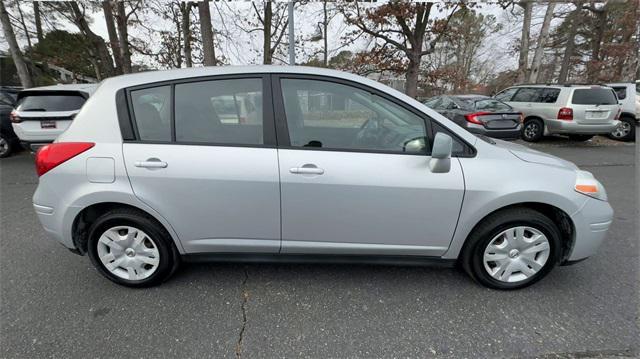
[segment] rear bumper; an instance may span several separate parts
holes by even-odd
[[[621,121],[615,120],[607,121],[606,123],[590,124],[579,123],[575,121],[571,121],[552,119],[547,119],[545,122],[546,128],[549,134],[581,134],[590,135],[607,134],[614,131]]]
[[[480,125],[470,123],[467,126],[467,128],[471,133],[483,135],[494,138],[503,139],[517,139],[521,137],[521,133],[522,125],[518,125],[516,128],[510,129],[488,129]]]
[[[52,142],[67,129],[71,122],[72,121],[56,121],[58,127],[55,129],[43,129],[39,128],[40,124],[40,121],[22,121],[24,122],[12,124],[15,134],[19,137],[22,142],[33,143],[48,143]]]
[[[571,217],[575,226],[575,241],[570,255],[567,259],[567,262],[575,262],[586,258],[596,253],[596,252],[606,237],[607,232],[612,223],[614,211],[608,202],[598,200],[589,198],[584,204],[580,210]]]

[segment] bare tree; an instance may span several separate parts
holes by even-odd
[[[209,0],[208,0],[198,2],[198,6],[203,52],[203,61],[205,66],[216,66],[216,59],[212,25]]]
[[[528,55],[529,47],[531,20],[533,4],[532,2],[528,0],[518,2],[518,5],[522,7],[524,11],[523,16],[523,22],[521,36],[519,56],[518,63],[518,75],[517,82],[524,82],[527,76],[528,59]]]
[[[30,74],[22,53],[18,45],[11,23],[9,16],[4,4],[4,0],[0,0],[0,21],[2,25],[4,37],[8,43],[10,52],[22,85],[25,89],[33,86],[33,81]]]
[[[181,28],[183,35],[184,55],[185,59],[185,63],[188,68],[193,66],[191,41],[192,39],[191,30],[190,13],[193,3],[189,2],[180,2],[181,22]]]
[[[372,53],[376,56],[369,57],[370,60],[379,59],[385,63],[393,60],[393,53],[401,57],[401,62],[406,62],[404,69],[406,74],[405,91],[408,96],[416,97],[417,93],[419,74],[421,59],[426,55],[433,52],[436,45],[446,31],[449,21],[458,8],[458,4],[451,5],[452,11],[445,19],[429,20],[434,3],[421,3],[393,2],[365,9],[361,9],[360,5],[356,2],[340,8],[348,24],[355,26],[359,31],[373,38],[382,42]]]
[[[257,30],[262,31],[263,35],[263,64],[272,64],[274,55],[282,42],[283,38],[288,26],[287,3],[275,3],[275,9],[272,1],[267,1],[263,3],[261,8],[254,2],[252,2],[253,9],[258,19],[258,27],[248,30],[250,32]]]
[[[565,21],[568,21],[568,27],[565,47],[560,70],[558,77],[558,82],[562,84],[567,82],[569,70],[571,63],[571,59],[574,55],[575,47],[575,39],[577,34],[577,30],[581,17],[582,6],[580,2],[577,2],[575,10],[571,12]]]
[[[128,24],[128,20],[131,14],[135,12],[140,4],[140,2],[136,2],[133,6],[130,12],[127,12],[124,1],[117,1],[117,14],[116,19],[119,42],[120,53],[123,73],[131,73],[132,69],[131,52],[129,46]]]
[[[36,30],[36,31],[38,42],[42,41],[44,36],[43,33],[42,26],[42,22],[40,10],[40,6],[39,1],[34,1],[33,3],[34,19]]]
[[[115,25],[113,9],[112,5],[111,0],[104,0],[102,3],[103,14],[104,14],[109,40],[110,45],[113,55],[117,73],[123,73],[122,58],[120,50],[120,46],[118,36]]]
[[[550,26],[554,13],[555,3],[550,1],[546,10],[545,15],[539,37],[538,36],[537,44],[534,56],[529,75],[529,82],[536,83],[538,78],[539,73],[545,46],[548,39],[549,30]]]

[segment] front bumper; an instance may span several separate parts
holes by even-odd
[[[602,201],[595,199],[589,198],[577,212],[571,216],[573,222],[575,227],[575,238],[572,250],[570,255],[567,259],[568,262],[578,261],[586,258],[596,253],[596,252],[606,237],[607,231],[612,223],[614,211],[608,202]]]
[[[608,134],[617,128],[620,122],[617,120],[611,120],[604,123],[594,124],[588,124],[572,121],[553,119],[546,119],[545,123],[548,134],[578,134],[591,135]]]

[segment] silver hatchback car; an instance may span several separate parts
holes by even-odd
[[[580,261],[595,253],[611,223],[613,214],[603,187],[589,172],[581,171],[572,163],[511,143],[475,136],[422,104],[375,81],[338,71],[300,67],[259,66],[255,67],[215,67],[142,73],[106,79],[84,106],[68,130],[52,144],[42,148],[35,159],[40,182],[33,198],[34,207],[46,233],[76,253],[87,254],[99,272],[114,282],[130,286],[150,286],[166,280],[182,261],[335,261],[398,264],[424,264],[438,262],[461,265],[476,281],[493,288],[512,289],[528,286],[545,276],[555,265]],[[232,111],[228,98],[242,99],[248,121],[222,121],[220,114]]]

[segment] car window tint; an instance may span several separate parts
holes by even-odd
[[[539,102],[546,103],[555,103],[557,100],[560,93],[560,89],[552,88],[544,88],[546,89],[542,89]]]
[[[510,101],[512,97],[515,93],[517,90],[517,88],[509,88],[499,93],[494,96],[495,98],[501,101]]]
[[[380,97],[360,89],[336,83],[316,80],[284,79],[281,82],[287,123],[291,145],[295,147],[315,147],[344,150],[369,150],[404,153],[426,153],[429,146],[423,119],[402,107]],[[421,141],[422,145],[417,150],[415,144]],[[414,141],[411,146],[406,146],[410,141]]]
[[[512,107],[500,101],[493,99],[483,99],[481,100],[476,100],[474,103],[474,110],[506,111],[511,111]]]
[[[540,102],[540,95],[542,89],[536,88],[519,88],[515,95],[513,97],[511,101],[514,102]]]
[[[171,90],[170,85],[131,91],[131,98],[134,118],[136,123],[140,140],[153,141],[171,141]]]
[[[574,90],[572,100],[572,104],[599,105],[611,105],[619,103],[613,91],[609,88],[590,88],[588,89],[578,89]]]
[[[45,111],[49,112],[56,111],[75,111],[80,109],[85,102],[85,98],[78,94],[58,95],[32,94],[34,95],[23,95],[20,99],[17,106],[17,111]]]
[[[618,98],[618,99],[622,100],[626,98],[626,87],[613,87],[614,91],[615,91]]]
[[[248,78],[243,79],[217,80],[176,84],[175,89],[175,119],[176,141],[181,142],[188,142],[226,144],[259,145],[263,144],[263,119],[262,78]]]

